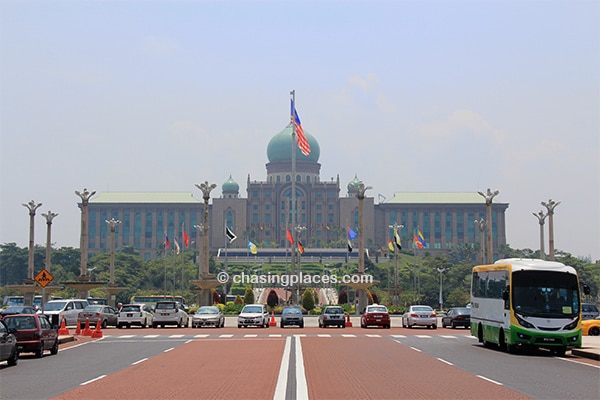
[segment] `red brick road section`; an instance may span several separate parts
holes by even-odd
[[[386,338],[329,338],[307,337],[302,339],[302,344],[309,397],[313,399],[380,399],[505,399],[528,399],[528,397],[499,385],[484,380],[429,356],[411,349]]]
[[[272,399],[274,393],[285,342],[285,338],[255,339],[248,338],[240,339],[227,338],[214,340],[208,339],[193,341],[99,380],[77,388],[53,398],[55,400],[68,400],[149,399]]]

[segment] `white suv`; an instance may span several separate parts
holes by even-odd
[[[178,302],[174,301],[158,301],[156,304],[152,320],[152,325],[154,329],[160,325],[163,329],[166,325],[175,325],[178,327],[188,327],[188,315],[182,308]]]
[[[43,314],[49,317],[51,325],[60,325],[64,316],[67,326],[73,326],[77,324],[79,312],[83,311],[83,309],[89,305],[88,301],[83,299],[63,299],[59,300],[52,300],[47,302],[44,306]]]
[[[238,328],[253,326],[268,328],[269,326],[269,315],[265,304],[250,304],[244,306],[241,312],[238,316]]]
[[[128,328],[133,325],[138,325],[143,328],[152,324],[152,315],[150,307],[145,304],[126,304],[121,307],[117,314],[118,319],[117,324],[117,328],[127,327]]]

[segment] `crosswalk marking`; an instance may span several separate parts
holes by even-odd
[[[193,337],[195,338],[205,338],[209,336],[209,334],[198,334]]]
[[[381,335],[375,334],[368,334],[365,336],[370,337],[381,337]]]
[[[329,334],[319,334],[316,336],[321,337],[331,337],[331,335]]]
[[[343,334],[340,336],[345,337],[356,337],[356,335],[352,334]]]
[[[280,334],[270,334],[267,336],[272,337],[282,337],[282,335]]]
[[[144,338],[155,338],[159,337],[159,335],[145,335]]]
[[[259,335],[255,334],[245,334],[244,337],[256,337]]]
[[[224,338],[229,338],[235,336],[232,334],[222,334],[220,335],[219,336],[219,337]]]
[[[132,338],[136,336],[137,335],[122,335],[118,337],[122,339],[127,338]]]
[[[169,338],[181,338],[185,336],[182,334],[172,334],[174,335],[170,335]]]
[[[431,338],[431,336],[429,335],[415,335],[415,337],[420,338]]]

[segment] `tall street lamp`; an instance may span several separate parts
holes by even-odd
[[[394,253],[395,263],[394,269],[393,288],[393,306],[397,306],[399,302],[398,295],[398,254],[400,249],[398,245],[397,240],[400,236],[399,231],[405,226],[395,223],[392,225],[388,225],[389,229],[393,229],[394,235],[394,241],[395,249]]]
[[[23,283],[33,283],[34,273],[34,221],[37,209],[42,206],[42,203],[36,203],[32,200],[26,204],[25,203],[21,204],[29,210],[30,223],[29,224],[29,243],[28,264],[28,268],[27,277],[28,281]]]
[[[553,218],[555,206],[559,206],[560,202],[556,202],[550,199],[547,203],[542,201],[540,204],[547,208],[547,214],[549,218],[549,258],[552,262],[554,259],[554,239]]]
[[[480,195],[484,197],[486,206],[487,233],[487,260],[489,264],[493,264],[493,253],[492,230],[492,202],[494,197],[499,194],[498,190],[492,192],[489,187],[486,194],[478,192]]]
[[[89,199],[96,193],[95,191],[89,192],[85,187],[83,192],[75,191],[75,194],[80,197],[81,201],[81,222],[80,245],[81,256],[80,269],[80,277],[82,280],[86,280],[87,274],[87,264],[88,242],[88,211]]]
[[[542,210],[537,213],[536,215],[535,211],[533,214],[538,220],[540,227],[540,259],[544,260],[545,259],[544,246],[544,226],[545,218],[546,218],[548,214],[545,215]]]
[[[216,188],[216,184],[210,184],[206,181],[199,184],[195,184],[196,187],[202,191],[204,203],[203,235],[203,262],[199,279],[195,284],[199,286],[202,289],[200,293],[200,305],[208,305],[212,304],[212,300],[210,296],[210,289],[220,285],[221,284],[217,280],[213,280],[209,273],[209,251],[208,214],[210,194],[211,191]]]
[[[440,274],[440,284],[439,297],[440,311],[444,310],[443,309],[443,272],[444,272],[448,269],[446,268],[437,268],[437,270]]]
[[[46,252],[45,269],[50,273],[51,259],[51,230],[52,220],[59,214],[49,211],[46,213],[42,213],[42,216],[45,217],[47,224],[47,229]],[[46,288],[44,285],[42,288],[42,301],[41,308],[43,312],[44,306],[47,301],[46,294]]]
[[[363,275],[365,271],[364,258],[364,239],[365,233],[364,229],[363,206],[366,191],[373,188],[370,186],[365,186],[363,182],[360,182],[358,186],[357,196],[358,200],[359,226],[359,257],[358,274]],[[366,308],[368,302],[366,293],[365,289],[358,289],[359,298],[358,305],[358,312],[359,312]]]
[[[298,269],[298,281],[296,291],[296,301],[301,305],[300,289],[302,277],[301,279],[301,254],[302,253],[298,252],[298,265],[297,263]],[[297,241],[299,245],[300,241],[302,231],[307,230],[306,226],[301,226],[299,225],[294,228],[297,234]]]
[[[121,224],[121,221],[116,219],[114,217],[109,220],[104,221],[108,224],[111,234],[111,244],[110,267],[110,272],[109,285],[114,285],[115,281],[114,279],[114,275],[115,243],[115,233],[117,225]]]
[[[485,264],[485,232],[484,234],[486,222],[483,218],[478,220],[474,220],[474,223],[479,226],[480,237],[481,259],[481,264]]]

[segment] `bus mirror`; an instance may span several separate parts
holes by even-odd
[[[507,286],[502,293],[502,297],[504,301],[508,301],[509,297],[509,289]]]
[[[589,285],[584,283],[583,286],[583,291],[585,295],[589,295],[591,291],[590,292],[590,288]]]

